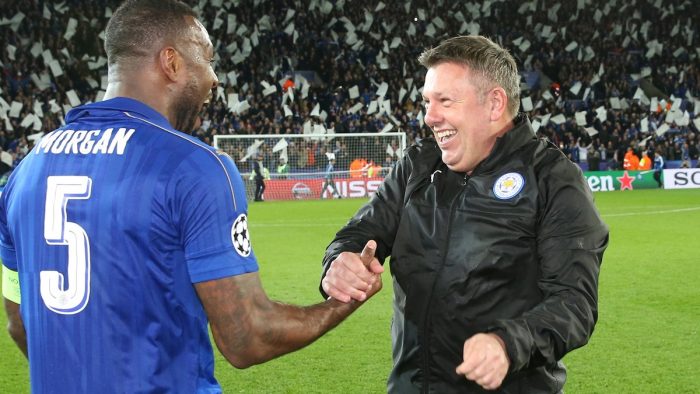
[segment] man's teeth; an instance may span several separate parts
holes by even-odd
[[[457,133],[457,131],[455,130],[444,130],[446,131],[442,131],[436,132],[436,135],[439,141],[442,142],[447,139],[448,139]]]

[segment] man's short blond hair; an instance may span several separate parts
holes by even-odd
[[[447,62],[462,64],[468,67],[475,77],[474,84],[483,100],[487,92],[494,87],[499,86],[504,89],[508,100],[507,110],[513,118],[518,113],[520,102],[520,77],[515,60],[508,51],[484,36],[457,36],[442,41],[438,46],[425,50],[417,59],[424,67],[429,68]]]

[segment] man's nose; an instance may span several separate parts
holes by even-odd
[[[210,69],[210,73],[212,80],[212,89],[215,93],[216,91],[216,89],[219,84],[218,76],[216,74],[213,69]]]
[[[440,123],[442,116],[440,112],[437,108],[437,106],[429,105],[426,110],[426,114],[424,118],[424,122],[431,128]]]

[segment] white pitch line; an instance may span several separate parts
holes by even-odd
[[[651,215],[656,214],[675,213],[682,212],[695,211],[700,210],[700,207],[694,207],[690,208],[675,209],[667,210],[646,211],[638,212],[623,213],[613,214],[602,214],[603,217],[617,217],[630,216]]]

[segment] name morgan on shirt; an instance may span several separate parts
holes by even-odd
[[[114,154],[121,155],[124,153],[127,143],[135,131],[135,129],[120,128],[115,132],[113,127],[103,130],[74,130],[68,129],[60,130],[56,130],[44,136],[34,150],[36,154],[46,153],[57,154]]]

